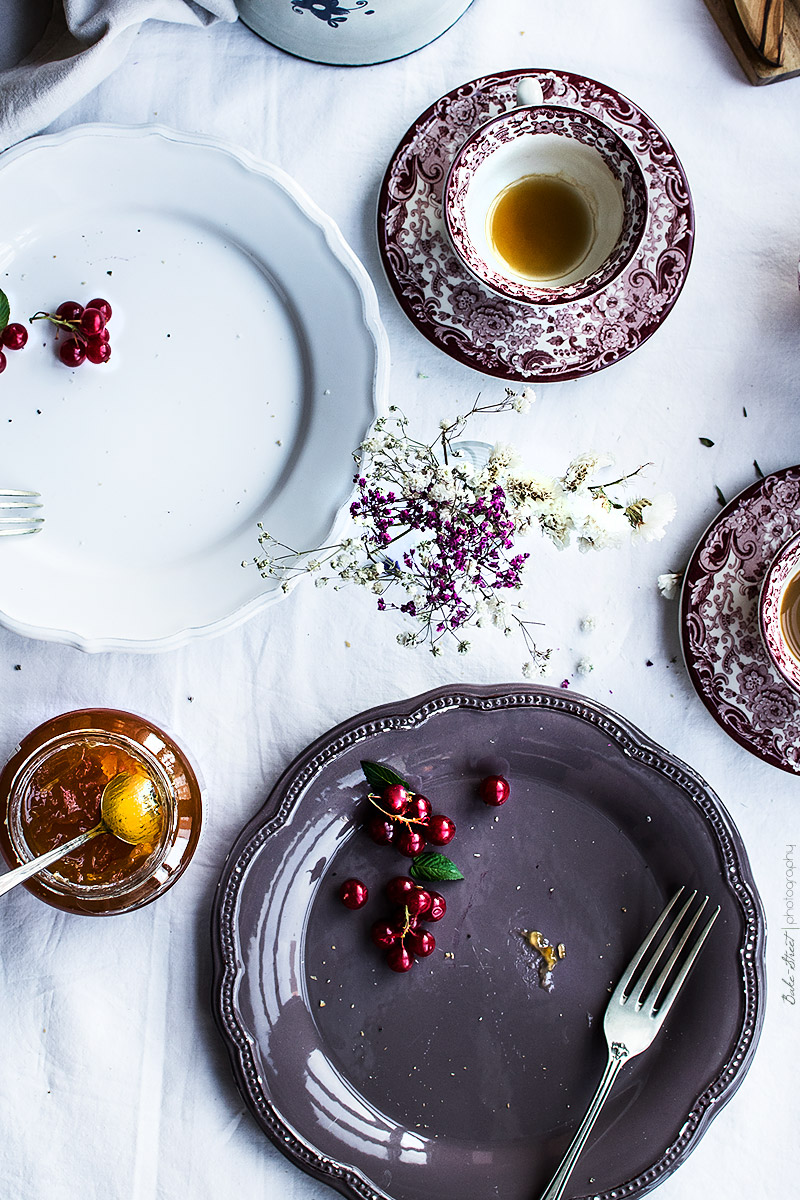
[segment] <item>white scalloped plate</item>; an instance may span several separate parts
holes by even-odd
[[[0,480],[5,487],[35,488],[44,496],[46,525],[35,537],[4,539],[0,551],[0,623],[24,635],[66,642],[87,650],[161,650],[234,626],[283,594],[242,563],[256,554],[258,520],[289,544],[309,546],[326,541],[352,488],[351,454],[384,404],[389,352],[372,283],[335,226],[284,172],[216,141],[154,127],[130,128],[95,125],[26,141],[0,158],[0,285],[10,298],[13,321],[71,298],[82,303],[101,294],[112,304],[110,364],[67,369],[55,357],[55,328],[39,322],[23,352],[10,353],[0,387]]]

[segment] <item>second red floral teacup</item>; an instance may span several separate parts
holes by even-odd
[[[647,190],[641,169],[633,153],[611,128],[588,112],[555,104],[531,103],[523,91],[519,106],[488,120],[470,135],[451,164],[443,194],[443,213],[450,241],[462,262],[481,283],[507,298],[530,304],[555,304],[578,300],[603,288],[628,265],[641,239],[647,216]]]
[[[759,603],[759,618],[762,640],[773,665],[787,683],[800,692],[800,532],[784,544],[770,564],[762,584]]]

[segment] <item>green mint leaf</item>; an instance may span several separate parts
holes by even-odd
[[[10,312],[10,305],[6,295],[0,288],[0,331],[5,329],[9,322]]]
[[[435,852],[424,852],[413,859],[409,869],[411,876],[415,879],[438,881],[448,881],[463,880],[464,876],[452,861],[445,855]]]
[[[715,443],[710,439],[706,437],[701,437],[697,440],[704,446],[708,448],[713,447]]]
[[[390,768],[382,764],[362,760],[361,766],[371,790],[376,793],[380,794],[386,786],[393,784],[399,784],[411,791],[414,791],[405,780]]]
[[[716,486],[716,493],[717,501],[721,507],[725,507],[727,503],[726,499],[719,486]]]
[[[753,464],[757,477],[761,479],[765,478],[764,474],[757,461],[758,460],[753,459]]]

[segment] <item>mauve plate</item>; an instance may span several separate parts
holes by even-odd
[[[509,381],[537,383],[588,376],[630,355],[654,333],[674,306],[688,273],[694,241],[693,207],[687,179],[673,147],[653,121],[628,98],[603,83],[565,71],[531,68],[489,74],[448,92],[423,113],[406,132],[391,159],[380,192],[377,223],[379,248],[387,277],[401,308],[424,336],[451,357],[483,373]],[[442,194],[450,163],[469,135],[482,123],[515,105],[518,82],[533,78],[541,85],[546,103],[575,107],[599,118],[623,140],[640,164],[647,190],[647,218],[639,247],[623,271],[592,296],[559,305],[539,306],[509,301],[475,280],[450,247],[442,214]]]
[[[363,1200],[530,1200],[543,1190],[588,1104],[606,1061],[601,1017],[611,989],[658,912],[680,883],[707,893],[722,910],[712,935],[660,1038],[623,1072],[564,1196],[637,1198],[654,1187],[682,1161],[742,1079],[756,1046],[763,1015],[763,915],[741,840],[718,799],[695,773],[603,706],[559,690],[503,684],[492,688],[450,687],[356,716],[313,743],[284,773],[265,806],[236,841],[217,889],[212,924],[215,961],[214,1008],[244,1098],[263,1130],[290,1159],[346,1196]],[[391,848],[375,846],[359,826],[367,794],[359,761],[364,758],[388,763],[455,819],[459,829],[448,851],[467,879],[441,886],[449,903],[433,954],[402,977],[390,971],[368,938],[370,925],[389,910],[380,891],[409,862]],[[550,993],[540,988],[532,953],[518,932],[533,927],[567,948]],[[502,809],[487,809],[475,795],[481,776],[498,771],[508,776],[513,793]],[[353,874],[369,884],[372,899],[357,913],[339,903],[337,885]]]
[[[766,571],[781,546],[800,531],[800,466],[792,466],[766,476],[739,494],[715,517],[695,548],[685,574],[680,605],[680,630],[683,653],[689,676],[702,701],[723,729],[741,746],[769,764],[794,774],[800,774],[800,696],[783,678],[766,651],[760,632],[758,598]]]

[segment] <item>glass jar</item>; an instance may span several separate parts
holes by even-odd
[[[24,738],[0,775],[0,849],[10,868],[21,865],[46,849],[96,825],[104,783],[119,772],[149,777],[157,792],[163,813],[161,832],[152,844],[133,847],[105,832],[79,849],[23,884],[43,901],[67,912],[101,915],[132,911],[157,898],[176,881],[188,865],[198,842],[202,817],[201,788],[195,771],[173,739],[143,718],[115,709],[87,709],[61,715],[44,723]]]

